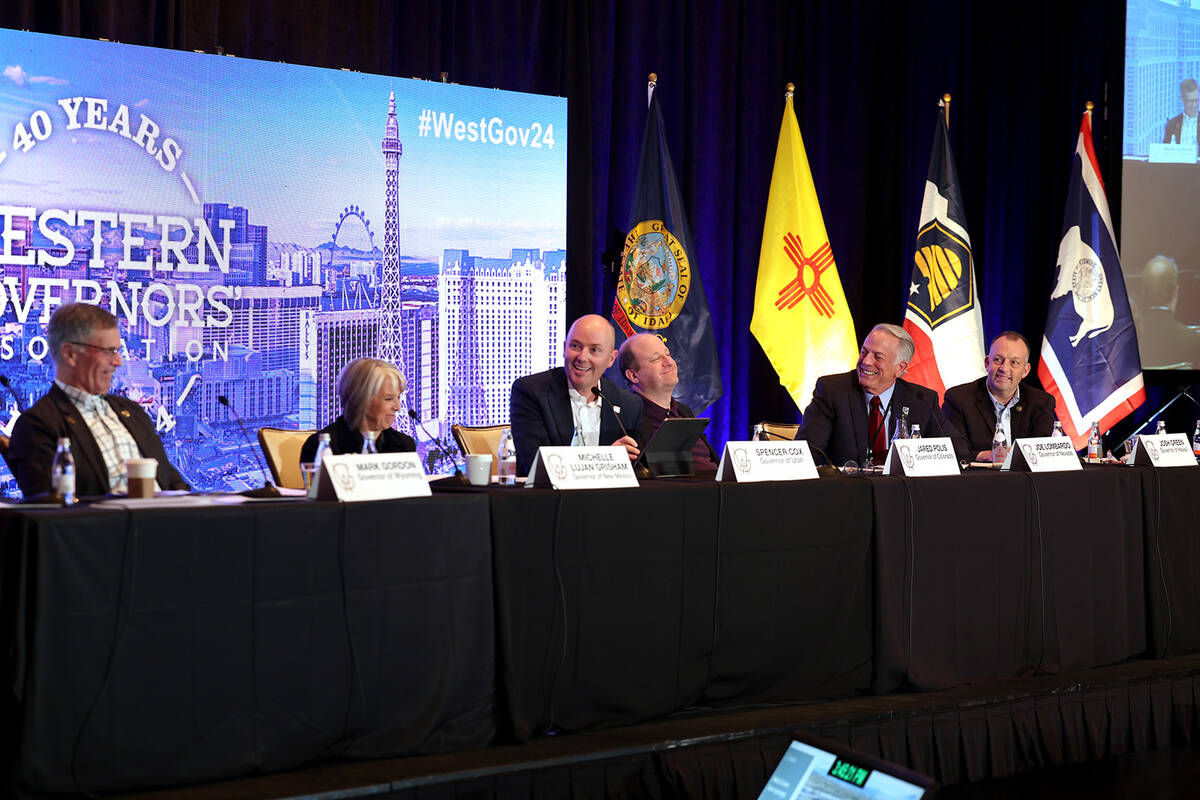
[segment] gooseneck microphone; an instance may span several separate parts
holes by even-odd
[[[255,454],[257,462],[264,475],[264,486],[243,494],[252,497],[276,497],[281,496],[271,479],[271,474],[262,456],[261,450],[250,437],[241,417],[230,403],[227,396],[219,395],[216,400],[228,409],[230,413],[236,421],[246,443],[250,445],[252,450]]]
[[[419,415],[410,407],[407,411],[407,415],[415,422],[418,427],[435,446],[444,458],[448,459],[454,467],[453,478],[460,482],[465,481],[465,477],[457,461],[449,450],[437,436],[433,436],[420,420]],[[493,453],[493,458],[497,457]]]
[[[636,440],[635,438],[629,435],[622,422],[619,413],[620,408],[607,399],[600,390],[598,385],[592,387],[592,392],[595,397],[601,400],[603,405],[610,407],[620,429],[625,437]],[[636,476],[640,479],[652,477],[649,468],[644,462],[642,454],[640,454],[634,462],[634,468]]]
[[[837,467],[825,451],[808,440],[803,440],[807,442],[810,450],[814,451],[825,459],[826,464],[817,466],[818,474],[825,475],[835,475],[840,474]],[[784,441],[796,441],[795,437],[787,437],[768,430],[765,427],[761,429],[761,433],[771,438]]]
[[[0,385],[3,385],[13,397],[17,406],[18,412],[24,413],[26,409],[25,409],[19,393],[12,386],[7,376],[0,375]]]

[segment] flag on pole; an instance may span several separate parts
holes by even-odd
[[[760,256],[751,329],[778,374],[781,382],[801,410],[808,406],[818,376],[852,369],[856,362],[858,349],[853,323],[832,252],[793,105],[793,88],[789,83],[769,194]]]
[[[939,104],[939,112],[920,216],[903,327],[913,336],[916,351],[907,368],[906,378],[936,391],[940,400],[948,388],[975,380],[985,374],[985,350],[981,314],[975,285],[975,269],[955,164],[948,137],[948,94]]]
[[[722,396],[722,384],[711,318],[698,269],[692,259],[695,252],[678,182],[668,150],[661,112],[654,93],[656,81],[652,74],[649,86],[649,104],[630,218],[612,312],[618,346],[626,338],[645,331],[660,336],[678,365],[679,383],[673,396],[698,414]]]
[[[1086,445],[1092,423],[1099,421],[1102,434],[1144,402],[1145,394],[1135,329],[1122,274],[1106,196],[1093,145],[1090,102],[1082,120],[1073,161],[1054,286],[1051,293],[1038,373],[1044,388],[1055,396],[1057,416],[1077,450]]]

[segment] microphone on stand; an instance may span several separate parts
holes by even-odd
[[[0,375],[0,385],[3,385],[13,397],[17,406],[18,412],[24,413],[26,409],[25,409],[19,393],[12,386],[7,376]]]
[[[467,481],[457,461],[449,450],[445,446],[438,437],[432,435],[423,424],[418,415],[413,409],[409,408],[407,411],[408,416],[413,420],[421,431],[425,434],[428,439],[434,443],[440,453],[452,463],[454,467],[454,472],[453,476],[450,480],[465,485]],[[493,454],[493,458],[497,457]]]
[[[619,407],[608,401],[600,390],[598,385],[592,387],[592,392],[595,397],[601,400],[603,405],[610,407],[620,429],[625,437],[636,440],[630,436],[619,416]],[[652,477],[649,467],[644,463],[641,453],[634,462],[635,475],[640,479],[644,479]]]
[[[226,395],[219,395],[216,400],[228,409],[236,421],[245,441],[251,446],[265,479],[263,487],[240,493],[245,496],[255,498],[281,497],[278,490],[270,479],[271,474],[263,460],[261,450],[249,436],[241,417],[232,406]]]
[[[818,475],[836,475],[840,474],[839,470],[825,451],[811,442],[808,442],[809,449],[815,451],[819,455],[825,459],[826,465],[817,466]],[[768,437],[784,441],[795,441],[794,437],[787,437],[770,431],[762,427],[760,432]]]

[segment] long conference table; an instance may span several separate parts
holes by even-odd
[[[617,490],[448,489],[428,498],[357,504],[282,502],[198,507],[0,509],[2,622],[11,654],[5,749],[16,784],[37,792],[115,791],[286,769],[330,757],[371,758],[446,751],[660,717],[682,709],[827,699],[859,693],[928,690],[1040,672],[1067,671],[1129,659],[1200,652],[1200,545],[1195,534],[1200,469],[1095,466],[1081,472],[1035,475],[984,471],[944,478],[832,477],[800,482],[745,484],[663,480]]]

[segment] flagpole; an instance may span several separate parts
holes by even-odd
[[[942,101],[945,111],[946,123],[947,131],[949,126],[949,111],[951,100],[951,94],[946,92],[943,96]]]
[[[657,79],[656,73],[651,72],[648,77],[648,82],[647,105],[649,108],[653,93],[656,87]]]

